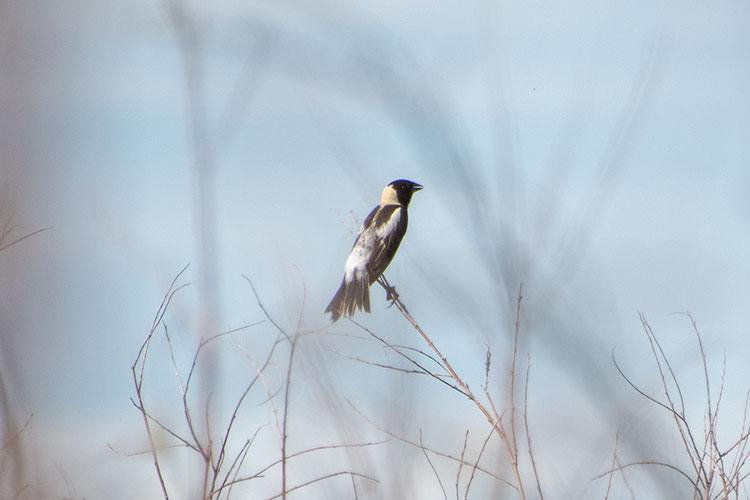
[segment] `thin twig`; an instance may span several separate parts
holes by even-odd
[[[416,448],[420,448],[419,444],[408,439],[402,437],[380,426],[371,420],[358,409],[351,401],[347,400],[347,402],[354,411],[358,413],[361,417],[381,432],[390,436],[399,441],[414,447]],[[434,454],[454,461],[467,466],[472,466],[473,464],[467,461],[437,450],[425,447],[424,449]],[[478,470],[489,476],[514,489],[517,489],[516,485],[509,481],[484,468],[477,467]]]
[[[609,474],[607,488],[605,495],[604,500],[608,500],[612,485],[617,461],[617,451],[619,440],[619,434],[620,433],[616,434],[616,438],[613,453],[611,469]]]
[[[276,328],[279,332],[285,336],[287,340],[291,340],[290,336],[286,332],[271,316],[266,309],[262,303],[259,295],[256,289],[251,280],[247,276],[243,274],[243,277],[247,282],[251,288],[256,299],[257,304],[266,317]]]
[[[333,353],[338,355],[344,358],[364,364],[380,368],[399,372],[408,374],[429,375],[428,373],[420,369],[409,369],[375,362],[341,352],[329,347],[328,350]]]
[[[382,440],[380,441],[349,444],[329,445],[319,446],[286,455],[287,461],[293,458],[315,452],[325,450],[364,447],[381,445],[389,441],[387,440]],[[245,477],[237,478],[224,484],[217,491],[230,487],[236,484],[244,482],[264,476],[265,473],[282,463],[282,459],[278,459],[255,473]]]
[[[357,500],[358,500],[358,493],[355,478],[354,474],[349,477],[351,478],[352,486],[354,494],[354,499]]]
[[[689,480],[694,489],[694,496],[703,499],[728,499],[730,495],[739,496],[740,486],[750,473],[743,473],[743,468],[750,457],[747,446],[750,439],[750,426],[747,422],[748,406],[750,399],[750,391],[746,394],[745,407],[739,438],[724,451],[719,447],[718,436],[719,417],[726,379],[726,354],[723,358],[718,394],[715,401],[711,396],[711,381],[706,353],[696,322],[689,313],[681,313],[689,318],[697,339],[701,359],[706,395],[703,436],[701,441],[696,440],[693,426],[686,419],[686,406],[679,381],[661,344],[643,314],[639,316],[650,345],[654,361],[658,370],[667,403],[662,403],[641,390],[625,375],[613,356],[614,363],[619,373],[641,396],[667,410],[673,418],[694,472],[694,477],[674,466],[661,462],[638,462],[622,466],[617,459],[617,467],[613,467],[610,472],[634,465],[659,465],[676,471]],[[731,463],[727,456],[732,452]],[[671,383],[667,383],[668,376]]]
[[[528,417],[528,392],[530,373],[530,356],[527,355],[527,366],[524,390],[524,425],[527,438],[528,453],[531,463],[540,500],[544,499],[539,476],[533,452],[532,442],[529,428]]]
[[[36,230],[30,233],[18,238],[15,240],[0,247],[0,252],[24,240],[42,232],[56,228],[53,226],[48,227]],[[3,239],[11,232],[8,229],[0,238],[0,245]],[[9,229],[12,229],[17,226],[13,226]]]
[[[521,500],[526,498],[518,465],[517,454],[517,449],[515,445],[515,436],[509,437],[502,424],[502,419],[498,417],[492,398],[487,395],[495,416],[484,405],[474,394],[466,382],[460,377],[446,358],[415,320],[397,294],[393,294],[391,298],[396,307],[430,347],[440,360],[442,365],[457,385],[456,390],[469,398],[485,417],[498,434],[505,445],[511,464],[511,468],[513,472],[517,490]],[[520,313],[522,285],[520,285],[517,306],[516,339],[520,322]],[[384,275],[377,281],[390,295],[392,288],[387,283]],[[513,408],[515,403],[510,401]],[[514,426],[513,419],[510,425]],[[515,374],[511,373],[512,379]]]
[[[472,471],[466,486],[464,496],[464,500],[468,500],[469,491],[474,479],[477,470],[482,457],[486,449],[488,443],[491,437],[495,434],[494,429],[491,429],[484,441],[482,446],[479,452],[472,468]]]
[[[700,458],[700,451],[692,432],[691,427],[686,421],[686,412],[684,399],[680,385],[675,373],[658,339],[643,314],[640,317],[646,334],[651,347],[652,353],[660,375],[664,392],[683,443],[699,482],[703,478],[707,477],[703,462]],[[674,384],[680,403],[680,412],[676,410],[674,402],[668,386],[662,365],[662,361],[666,367]],[[685,425],[680,425],[682,421]]]
[[[287,478],[287,447],[288,439],[287,426],[290,402],[290,395],[291,377],[293,362],[298,336],[294,335],[291,340],[290,351],[288,361],[284,395],[284,406],[282,420],[282,439],[281,448],[282,460],[281,464],[282,470],[281,474],[282,484],[282,498],[286,498],[287,488],[286,490]]]
[[[24,431],[28,427],[33,417],[31,413],[25,422],[6,442],[2,444],[2,447],[0,447],[0,450],[4,450],[12,445]]]
[[[623,482],[630,495],[632,500],[636,500],[635,492],[634,491],[628,480],[624,469],[620,469],[620,473],[622,477]],[[620,467],[622,465],[618,455],[615,455],[615,462],[616,466]]]
[[[347,319],[387,347],[400,356],[418,368],[423,373],[430,376],[454,390],[468,397],[469,397],[462,389],[448,382],[443,374],[436,374],[425,367],[413,358],[406,354],[400,349],[379,336],[363,325],[362,325],[355,320],[347,317]],[[447,374],[451,379],[455,380],[452,375]]]
[[[430,459],[427,453],[423,443],[422,436],[422,432],[420,428],[419,433],[419,446],[429,465],[435,476],[443,494],[445,500],[447,500],[447,494],[441,480],[439,475],[434,465]]]
[[[459,465],[457,471],[455,486],[456,494],[456,499],[460,500],[459,495],[459,485],[462,468],[464,464],[464,458],[468,441],[469,431],[467,428],[465,435],[460,457]]]
[[[281,497],[285,497],[286,493],[290,493],[294,491],[305,487],[315,483],[335,477],[343,475],[347,475],[354,476],[369,480],[377,483],[381,482],[375,478],[360,473],[349,471],[340,471],[316,478],[291,488],[286,491],[269,498],[268,500],[273,500]]]
[[[174,431],[148,412],[137,402],[131,398],[131,403],[150,421],[157,425],[161,429],[175,438],[182,443],[182,445],[198,453],[202,452],[195,444],[191,443],[185,438],[181,436]]]
[[[521,498],[525,497],[518,467],[518,454],[516,424],[516,411],[515,388],[516,362],[517,356],[521,315],[521,310],[523,282],[519,286],[517,300],[512,359],[510,373],[510,400],[511,410],[510,414],[511,430],[511,434],[509,442],[509,455],[511,459],[511,465],[519,485],[519,491]]]
[[[152,458],[157,475],[165,500],[169,500],[169,496],[157,454],[155,440],[149,422],[150,420],[145,408],[142,391],[146,360],[147,353],[151,340],[156,329],[161,322],[172,299],[176,293],[188,284],[176,286],[177,281],[185,271],[189,265],[189,263],[179,271],[173,280],[164,296],[155,316],[150,330],[146,339],[139,349],[136,359],[131,368],[132,375],[138,401],[137,407],[141,410],[150,445]]]
[[[226,451],[231,433],[241,407],[245,399],[253,387],[258,378],[256,377],[252,379],[236,402],[234,407],[228,424],[224,433],[215,467],[217,472],[221,469],[226,455]],[[260,322],[255,323],[231,330],[219,335],[222,336],[231,334],[259,324]],[[218,474],[214,474],[210,487],[210,491],[213,491],[216,486],[216,482],[218,478]],[[230,467],[225,476],[225,482],[232,468]],[[238,455],[235,459],[235,464],[237,459]]]
[[[686,479],[693,487],[697,492],[698,488],[698,484],[686,473],[677,467],[667,463],[655,461],[640,461],[617,466],[594,477],[593,479],[599,479],[609,475],[614,471],[620,471],[635,466],[641,466],[654,465],[663,467],[675,471]]]

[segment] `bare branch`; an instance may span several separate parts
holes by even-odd
[[[495,432],[495,429],[491,429],[484,441],[482,446],[479,452],[472,468],[472,471],[466,486],[464,496],[464,500],[467,500],[468,498],[469,491],[474,479],[476,471],[478,470],[479,464],[484,453],[488,443],[490,439]]]
[[[0,247],[0,252],[24,240],[42,232],[56,228],[53,226],[48,227],[36,230],[17,239]],[[12,229],[18,227],[14,225],[5,231],[3,233],[0,237],[0,245],[6,236],[8,236]]]
[[[252,282],[247,276],[243,274],[242,276],[247,282],[251,288],[256,300],[258,306],[262,311],[266,317],[281,334],[285,336],[287,340],[291,341],[290,337],[285,331],[271,316],[266,309],[262,303],[255,287]]]
[[[655,465],[667,468],[676,472],[685,478],[693,487],[697,491],[699,490],[698,485],[689,475],[677,467],[667,463],[655,461],[640,461],[632,463],[617,466],[594,477],[593,479],[599,479],[609,475],[614,471],[620,471],[635,466]]]
[[[420,448],[420,444],[402,437],[378,425],[361,412],[351,401],[347,400],[347,402],[352,408],[356,412],[365,420],[381,432],[388,435],[397,440],[416,448]],[[434,454],[457,462],[463,465],[472,466],[473,464],[463,459],[426,447],[424,449]],[[517,489],[516,485],[486,469],[477,466],[477,470],[478,470],[491,477],[514,489]]]
[[[611,489],[617,461],[617,451],[619,440],[619,432],[616,436],[614,449],[613,450],[612,462],[611,469],[608,476],[608,480],[607,489],[605,495],[604,500],[608,500]]]
[[[534,456],[528,420],[528,392],[530,372],[530,356],[527,355],[527,366],[524,390],[524,425],[527,438],[527,443],[529,456],[531,463],[540,499],[543,500],[544,498],[542,491],[540,480]]]
[[[470,397],[463,390],[447,381],[442,374],[437,374],[429,370],[418,362],[395,346],[379,336],[363,325],[352,319],[347,317],[351,322],[367,333],[397,354],[418,368],[423,373],[430,376],[435,379],[467,397]],[[451,374],[450,378],[453,378]]]
[[[500,437],[506,448],[513,472],[516,484],[516,488],[522,500],[526,498],[519,469],[515,430],[515,404],[514,400],[515,382],[515,361],[519,331],[522,294],[522,284],[519,288],[517,303],[516,325],[514,340],[514,350],[510,375],[511,391],[510,402],[512,410],[511,415],[511,421],[512,435],[509,437],[503,426],[502,421],[491,397],[486,390],[485,394],[491,406],[493,414],[486,407],[474,394],[468,385],[456,372],[446,358],[430,338],[418,324],[397,294],[392,293],[392,288],[383,274],[377,281],[389,294],[397,308],[412,326],[421,336],[440,360],[442,365],[457,385],[456,390],[469,398],[485,417]],[[435,377],[442,382],[446,383],[442,379]]]
[[[424,447],[422,436],[422,432],[420,428],[419,433],[419,446],[429,465],[435,476],[443,494],[445,500],[447,500],[447,494],[439,475],[428,455]]]
[[[147,353],[151,340],[156,329],[161,322],[171,301],[177,292],[189,284],[178,286],[175,285],[190,264],[186,264],[177,274],[173,280],[164,296],[155,316],[150,330],[145,341],[141,346],[134,362],[131,368],[138,404],[133,401],[134,405],[141,410],[151,449],[152,458],[157,475],[165,500],[169,500],[169,496],[157,454],[156,447],[150,424],[150,418],[145,408],[142,389]],[[140,363],[140,370],[137,368]]]
[[[28,426],[33,418],[33,414],[30,414],[24,424],[20,427],[18,431],[15,432],[0,448],[0,450],[4,450],[9,447],[15,442]]]
[[[343,475],[347,475],[354,476],[373,481],[379,483],[380,481],[372,477],[362,474],[356,472],[348,471],[342,471],[330,474],[329,474],[306,482],[284,491],[281,493],[269,498],[268,500],[272,500],[281,497],[285,497],[287,493],[290,493],[294,491],[305,487],[315,483],[335,477]]]
[[[468,440],[469,431],[467,428],[465,435],[460,457],[459,465],[457,471],[455,486],[456,494],[456,500],[460,500],[459,495],[459,485],[461,473],[464,462],[464,458],[467,446]]]

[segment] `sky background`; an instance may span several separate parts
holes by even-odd
[[[702,334],[709,367],[717,385],[726,355],[724,414],[727,443],[738,434],[748,382],[750,259],[750,4],[744,1],[694,2],[351,2],[101,2],[97,1],[0,3],[0,226],[17,225],[5,243],[41,228],[52,228],[0,251],[0,352],[5,442],[29,419],[20,448],[3,456],[3,475],[21,469],[28,498],[155,498],[161,493],[149,456],[123,456],[148,448],[141,415],[133,406],[132,365],[170,282],[187,263],[182,290],[167,312],[178,364],[189,363],[200,337],[264,321],[236,334],[208,359],[199,390],[214,393],[219,416],[253,373],[252,362],[263,359],[277,333],[255,301],[249,278],[267,311],[284,328],[308,333],[300,348],[290,435],[295,450],[305,446],[384,439],[346,401],[382,425],[418,441],[420,429],[435,448],[458,456],[467,428],[478,451],[488,426],[467,401],[431,380],[387,371],[347,359],[345,355],[394,364],[395,360],[347,320],[332,326],[322,312],[339,284],[355,228],[377,202],[386,183],[404,177],[425,185],[410,205],[410,229],[387,275],[410,310],[476,391],[484,382],[485,345],[491,346],[497,400],[503,399],[519,285],[523,282],[520,358],[530,360],[529,417],[542,483],[549,498],[604,498],[607,481],[591,479],[607,469],[617,434],[624,461],[656,459],[686,464],[671,420],[629,388],[616,371],[611,356],[645,389],[658,393],[659,379],[638,314],[644,312],[682,379],[691,412],[702,429],[702,365],[690,320],[673,312],[690,311]],[[435,498],[441,491],[420,450],[390,442],[332,458],[382,480],[359,491],[366,498]],[[164,342],[152,352],[148,396],[161,415],[180,421],[179,391]],[[240,437],[265,424],[252,464],[276,461],[279,451],[272,410],[261,387],[248,408]],[[424,348],[416,334],[374,286],[372,314],[355,318],[394,342]],[[677,475],[643,468],[628,473],[646,499],[688,491]],[[351,483],[332,480],[308,492],[309,498],[351,495]],[[194,474],[195,462],[169,451],[171,477]],[[279,483],[271,476],[246,490],[257,499],[278,493]],[[284,381],[287,351],[269,369],[269,386]],[[323,471],[314,461],[295,469],[295,485]],[[507,495],[511,490],[485,478],[474,492]],[[510,477],[498,442],[486,460]],[[196,495],[191,481],[175,481],[176,498]],[[456,466],[437,463],[453,485]],[[631,498],[622,481],[610,498]]]

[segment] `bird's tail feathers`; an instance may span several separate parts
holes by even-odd
[[[332,322],[336,322],[343,315],[351,317],[354,315],[357,309],[370,313],[369,283],[367,279],[359,280],[354,280],[347,283],[345,277],[338,290],[324,312],[331,313],[331,318]]]

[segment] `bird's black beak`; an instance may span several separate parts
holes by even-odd
[[[423,189],[423,186],[415,183],[412,187],[413,192],[419,191],[419,190]]]

